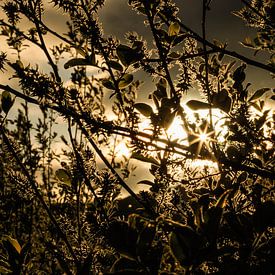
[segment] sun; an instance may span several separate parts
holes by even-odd
[[[208,151],[211,151],[210,146],[211,142],[215,142],[217,141],[213,138],[215,134],[215,131],[209,131],[209,125],[207,122],[205,126],[203,129],[199,128],[199,132],[197,133],[190,133],[191,137],[192,135],[192,139],[193,140],[189,141],[190,145],[197,144],[196,153],[196,155],[197,157],[200,153],[202,149],[203,145],[205,145]]]
[[[200,141],[204,143],[208,140],[208,135],[205,133],[201,133],[199,136]]]

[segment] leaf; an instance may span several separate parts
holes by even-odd
[[[219,198],[216,203],[215,207],[224,208],[224,205],[225,207],[227,197],[228,197],[232,190],[230,189],[228,190],[226,190]]]
[[[180,26],[177,22],[173,22],[172,25],[171,23],[168,29],[168,35],[171,36],[175,36],[179,34],[180,30]]]
[[[141,59],[141,55],[135,50],[131,48],[128,46],[120,44],[117,48],[116,51],[118,56],[120,60],[124,66],[128,66],[140,60]]]
[[[186,103],[186,104],[190,109],[195,110],[204,109],[208,109],[212,106],[210,104],[203,102],[195,100],[191,100]]]
[[[87,49],[81,48],[82,47],[73,46],[76,50],[78,54],[83,55],[81,56],[86,57],[87,55]]]
[[[134,103],[134,108],[136,108],[140,113],[146,117],[150,117],[153,112],[153,110],[151,106],[147,104],[143,103],[136,103],[135,105]]]
[[[182,55],[176,52],[170,52],[172,53],[168,54],[168,57],[172,59],[179,59],[181,56]]]
[[[168,83],[166,79],[164,78],[160,78],[160,79],[156,86],[159,88],[161,88],[161,87],[165,89],[168,87]]]
[[[81,58],[74,58],[70,60],[64,64],[64,68],[66,69],[77,66],[85,66],[90,65],[94,65],[96,64],[91,64],[87,59]]]
[[[22,248],[21,247],[17,240],[9,236],[7,236],[7,239],[9,243],[13,246],[18,253],[19,255],[20,253]]]
[[[214,94],[213,99],[213,106],[214,106],[222,110],[227,113],[231,110],[232,101],[226,89],[223,89],[217,93]]]
[[[13,103],[11,95],[8,91],[4,91],[2,92],[1,101],[1,107],[3,111],[7,114],[11,107],[12,107]]]
[[[125,88],[131,84],[133,80],[133,78],[134,78],[132,74],[125,74],[121,79],[118,84],[119,89],[121,89]]]
[[[249,101],[254,101],[261,97],[262,96],[268,91],[271,89],[269,88],[263,88],[258,90],[250,97]]]
[[[103,79],[102,81],[102,85],[106,88],[111,90],[115,90],[115,86],[113,82],[112,81],[107,79]]]
[[[249,48],[255,48],[255,47],[250,37],[246,37],[243,42],[241,42],[242,45]]]
[[[185,38],[189,37],[190,35],[187,33],[182,33],[184,34],[179,34],[173,39],[172,44],[174,46],[175,46],[183,42]]]
[[[262,111],[261,107],[255,102],[250,102],[249,104],[254,107],[254,108],[260,112]]]
[[[154,164],[158,166],[160,165],[158,161],[152,157],[148,156],[144,156],[138,153],[134,152],[134,154],[133,152],[131,158],[139,160],[143,162],[146,162]]]
[[[55,174],[59,181],[63,182],[67,184],[71,184],[71,178],[68,172],[64,169],[60,169],[56,170]]]
[[[114,69],[122,72],[123,71],[123,67],[119,62],[112,60],[110,60],[107,62],[110,67]]]
[[[244,71],[246,67],[246,64],[243,64],[239,66],[234,72],[232,77],[234,81],[235,80],[238,83],[242,83],[245,79],[246,75]]]
[[[154,185],[154,183],[148,180],[143,180],[136,183],[138,184],[142,184],[152,186]]]
[[[164,129],[168,129],[172,123],[175,117],[176,113],[177,112],[171,112],[170,109],[165,109],[164,107],[165,112],[162,112],[161,115],[162,119],[161,120],[161,125]]]

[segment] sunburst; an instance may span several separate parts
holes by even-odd
[[[205,145],[207,150],[210,151],[210,143],[217,141],[212,137],[214,137],[215,131],[209,131],[209,126],[207,122],[202,130],[201,128],[198,129],[198,133],[193,133],[195,132],[190,133],[190,135],[192,138],[193,139],[189,141],[189,145],[191,146],[195,144],[196,144],[196,153],[195,151],[196,156],[200,155],[200,154],[204,144]]]

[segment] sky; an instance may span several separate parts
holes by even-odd
[[[253,58],[253,52],[242,47],[239,42],[248,36],[254,37],[255,33],[252,29],[248,28],[242,20],[231,13],[234,11],[239,10],[242,5],[240,0],[212,0],[211,9],[207,14],[207,36],[209,40],[216,38],[223,42],[228,42],[228,49],[236,51],[249,57]],[[130,10],[127,0],[106,0],[106,4],[99,13],[99,19],[102,23],[105,35],[113,35],[120,39],[121,43],[125,43],[125,33],[129,31],[136,31],[146,39],[151,35],[149,29],[144,27],[143,23],[144,17]],[[180,9],[179,14],[183,22],[201,35],[202,0],[174,0]],[[271,78],[265,71],[258,69],[249,66],[247,70],[247,81],[253,84],[252,88],[255,89],[265,87],[270,87],[274,86],[274,82]],[[55,31],[64,33],[67,17],[59,11],[53,10],[50,5],[46,3],[45,20]],[[33,65],[39,64],[43,70],[47,71],[48,69],[44,56],[40,54],[38,48],[28,48],[23,57],[23,63],[28,64],[30,61]],[[138,98],[139,101],[144,101],[148,95],[148,89],[152,89],[152,83],[149,78],[145,78],[147,81],[144,86],[144,93],[141,93]],[[61,73],[63,77],[69,79],[71,70],[66,70],[60,65]],[[8,82],[9,73],[4,74],[0,74],[0,79],[2,83]],[[47,44],[50,47],[58,41],[52,37],[48,37]],[[62,124],[62,120],[60,119],[58,127],[64,131],[66,130],[66,125]],[[0,50],[6,50],[3,40],[0,37]],[[34,120],[39,112],[34,108],[32,114]],[[140,175],[140,170],[135,173]],[[261,59],[261,55],[255,57]],[[24,22],[25,27],[27,26],[27,22]],[[141,74],[140,77],[146,77]],[[141,165],[140,169],[144,169]]]

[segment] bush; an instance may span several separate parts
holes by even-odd
[[[0,52],[0,70],[6,73],[12,72],[11,78],[1,84],[0,125],[1,249],[0,274],[270,274],[274,273],[274,237],[272,233],[275,224],[274,183],[274,113],[271,107],[275,92],[266,86],[254,91],[246,81],[248,65],[274,75],[274,1],[242,1],[245,7],[234,13],[256,30],[256,39],[248,38],[242,42],[248,51],[265,52],[266,64],[231,51],[226,44],[218,41],[212,42],[206,38],[206,23],[211,1],[202,0],[202,36],[186,26],[178,16],[179,10],[173,1],[149,0],[129,0],[129,8],[144,18],[145,26],[150,29],[152,37],[146,40],[137,33],[127,33],[123,42],[115,37],[104,35],[100,22],[99,12],[105,1],[63,0],[51,0],[52,10],[63,13],[68,20],[66,34],[58,33],[45,22],[45,3],[41,1],[11,0],[2,3],[1,33],[10,49]],[[141,101],[137,95],[143,89],[142,80],[145,75],[153,82],[154,90],[147,93],[148,100]],[[24,54],[27,47],[39,49],[46,59],[35,65],[30,55],[28,60]],[[139,174],[141,181],[133,183],[133,176],[137,167],[149,170],[151,176]],[[189,91],[193,88],[197,88],[202,98],[190,98]],[[55,46],[48,47],[49,36],[58,41]],[[176,137],[170,132],[173,127],[182,135]],[[122,192],[128,192],[129,198],[121,199]],[[120,148],[126,148],[128,152],[118,155]],[[141,191],[135,191],[140,185],[148,187]],[[72,74],[67,80],[64,69]]]

